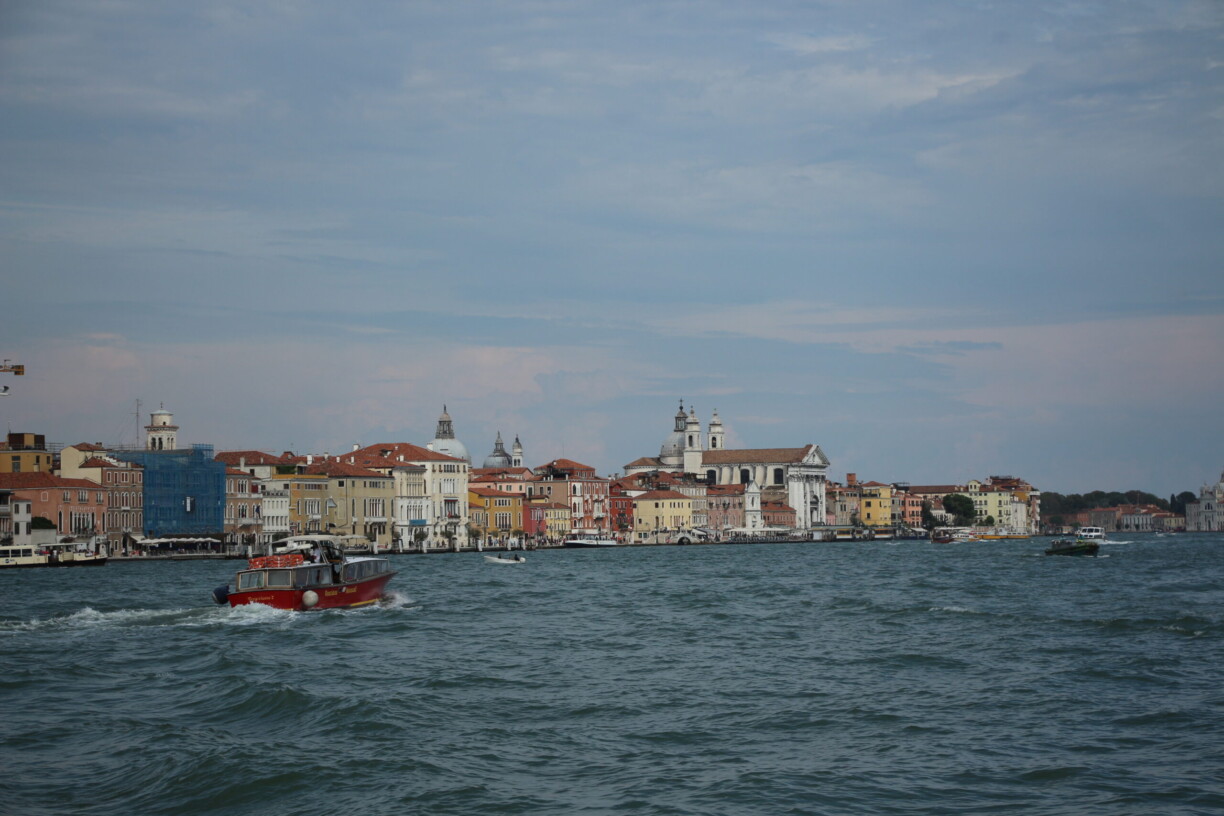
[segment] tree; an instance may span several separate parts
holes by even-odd
[[[923,501],[921,512],[921,524],[926,530],[931,530],[938,526],[939,522],[933,512],[931,501]]]
[[[972,499],[962,494],[947,494],[943,500],[943,509],[953,515],[955,526],[969,526],[973,524],[976,518],[976,511]]]
[[[31,529],[36,530],[53,530],[57,529],[55,524],[50,520],[41,516],[34,516],[31,521]]]

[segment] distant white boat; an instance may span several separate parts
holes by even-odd
[[[1080,527],[1077,533],[1077,538],[1088,540],[1103,540],[1105,537],[1104,531],[1102,527],[1089,527]]]
[[[525,563],[526,559],[522,554],[514,556],[506,556],[506,557],[491,555],[484,555],[484,560],[491,563],[502,564],[518,564]]]
[[[594,537],[583,537],[580,536],[567,538],[563,542],[563,546],[569,548],[598,548],[623,546],[622,543],[614,539]]]

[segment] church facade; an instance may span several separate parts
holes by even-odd
[[[704,432],[693,408],[686,412],[681,402],[672,431],[664,440],[658,457],[644,457],[625,465],[625,476],[644,472],[659,471],[692,476],[710,485],[752,485],[766,493],[782,494],[787,505],[795,510],[795,527],[806,529],[823,526],[826,519],[826,474],[830,463],[818,444],[809,444],[797,448],[726,449],[723,425],[716,410]]]

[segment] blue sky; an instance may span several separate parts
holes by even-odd
[[[523,439],[530,465],[565,455],[611,474],[636,457],[656,454],[681,398],[705,421],[717,408],[736,447],[822,445],[833,475],[931,484],[1009,473],[1060,493],[1099,489],[1192,490],[1224,469],[1220,408],[1224,401],[1224,7],[1215,2],[561,2],[253,3],[15,2],[0,5],[0,298],[0,355],[28,365],[0,406],[4,424],[66,443],[135,441],[135,400],[174,411],[184,442],[317,453],[384,441],[428,442],[444,402],[479,465],[498,433]]]

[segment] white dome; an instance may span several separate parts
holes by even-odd
[[[470,456],[464,444],[458,440],[453,438],[447,439],[435,439],[431,444],[430,448],[436,452],[466,461],[470,463]]]

